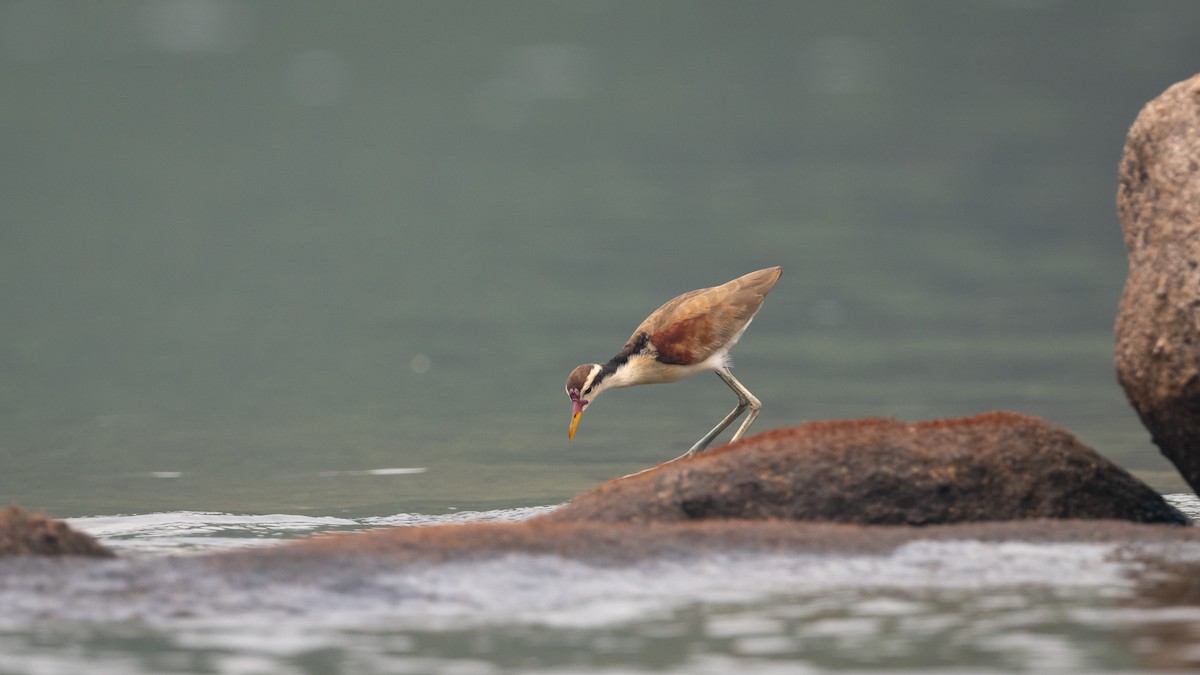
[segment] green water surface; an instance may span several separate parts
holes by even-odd
[[[255,513],[396,513],[557,503],[605,479],[676,456],[729,410],[734,399],[715,377],[611,393],[589,409],[574,443],[567,443],[564,377],[579,362],[608,359],[645,315],[672,295],[778,263],[786,273],[735,353],[738,377],[766,404],[756,430],[808,420],[879,415],[914,420],[1008,408],[1044,417],[1171,493],[1183,487],[1158,455],[1114,381],[1111,329],[1126,267],[1113,198],[1124,134],[1142,104],[1200,65],[1200,5],[1193,2],[992,2],[365,2],[0,3],[0,148],[0,500],[65,516],[189,509]],[[329,473],[424,467],[424,474]]]

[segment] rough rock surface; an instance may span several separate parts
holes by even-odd
[[[560,522],[544,516],[517,523],[452,524],[424,527],[400,527],[353,533],[335,533],[302,539],[286,545],[221,553],[205,558],[207,564],[227,569],[285,569],[292,565],[321,564],[330,557],[340,559],[342,565],[379,563],[390,566],[415,563],[437,563],[482,560],[512,555],[554,556],[601,565],[626,565],[652,559],[737,551],[755,553],[799,552],[850,555],[883,555],[913,541],[962,541],[1049,543],[1200,544],[1200,528],[1110,520],[1035,519],[1018,521],[960,523],[920,527],[770,520],[715,520],[650,523]]]
[[[14,505],[0,510],[0,557],[18,555],[41,555],[46,556],[77,555],[99,557],[113,557],[113,553],[90,536],[72,529],[63,522],[49,518],[39,513],[27,513]]]
[[[1013,413],[998,412],[967,418],[910,424],[884,418],[812,423],[765,432],[682,461],[665,464],[651,471],[609,482],[541,518],[553,521],[662,522],[708,519],[780,519],[867,524],[899,524],[916,525],[1039,518],[1116,519],[1150,523],[1188,523],[1186,518],[1147,486],[1067,433],[1035,418]]]
[[[1200,75],[1172,86],[1143,108],[1129,131],[1120,165],[1117,203],[1130,267],[1115,326],[1115,362],[1121,386],[1163,454],[1173,462],[1194,491],[1200,488],[1200,266]]]

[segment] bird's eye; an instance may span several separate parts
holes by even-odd
[[[585,388],[583,392],[582,391],[583,395],[587,395],[591,393],[592,389],[592,387],[588,386],[590,387]]]

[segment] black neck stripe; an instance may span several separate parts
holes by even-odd
[[[649,341],[649,334],[642,332],[634,336],[617,355],[604,364],[592,382],[592,388],[604,379],[616,372],[616,370],[627,363],[632,356],[642,351],[646,346]]]

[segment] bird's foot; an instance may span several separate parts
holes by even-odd
[[[627,474],[614,480],[623,480],[631,478],[653,471],[664,464],[654,466],[629,474]]]
[[[622,476],[616,480],[621,480],[629,478],[653,471],[666,465],[686,459],[691,457],[698,452],[694,449],[689,449],[687,452],[673,459],[665,461],[657,465],[629,474]]]

